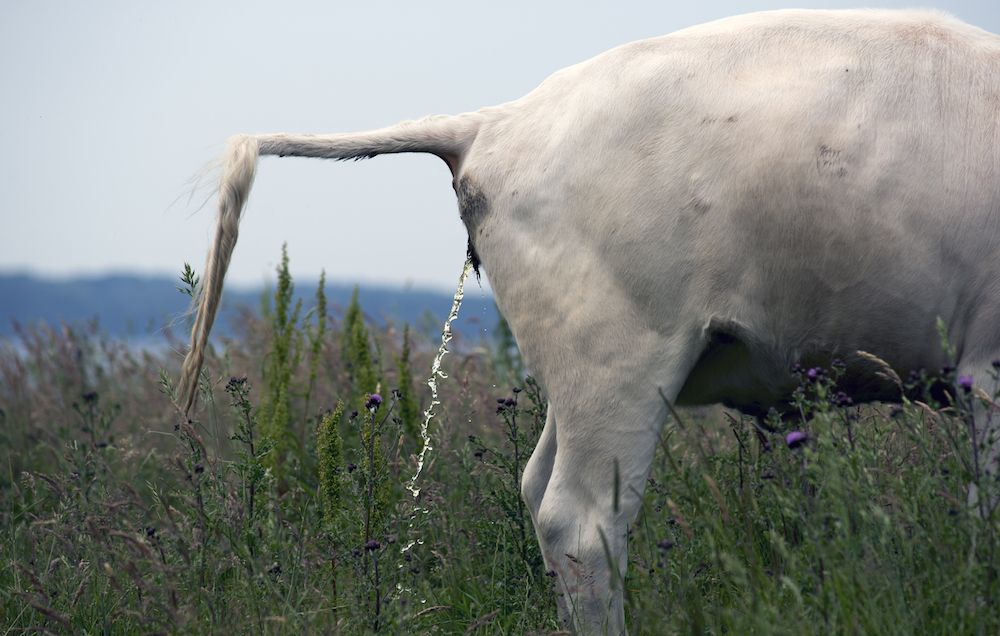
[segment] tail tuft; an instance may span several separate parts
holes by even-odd
[[[199,292],[195,301],[196,315],[191,337],[190,348],[182,367],[179,389],[185,414],[189,412],[195,401],[199,374],[203,364],[208,338],[220,304],[224,277],[229,265],[238,236],[240,218],[254,180],[259,153],[258,140],[252,135],[238,135],[228,139],[226,152],[222,160],[222,174],[219,185],[217,225],[215,236],[206,260]]]

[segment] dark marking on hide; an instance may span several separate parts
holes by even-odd
[[[489,210],[488,200],[480,188],[467,176],[462,176],[455,187],[458,200],[460,216],[467,230],[468,238],[467,256],[471,261],[478,281],[480,278],[480,269],[481,261],[477,252],[474,239],[481,224],[488,214]]]
[[[731,115],[725,118],[720,118],[711,116],[707,116],[702,119],[701,122],[702,125],[712,125],[718,123],[734,124],[739,121],[737,115]]]
[[[711,208],[711,203],[703,198],[696,195],[691,198],[689,204],[690,208],[697,213],[702,215],[708,212]]]
[[[831,163],[834,160],[840,155],[840,151],[832,148],[824,144],[820,144],[817,151],[818,161],[824,162],[824,165]]]
[[[841,150],[833,148],[825,144],[820,144],[817,149],[816,158],[816,167],[818,173],[830,173],[838,177],[842,177],[846,176],[847,172]]]

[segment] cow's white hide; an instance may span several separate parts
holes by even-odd
[[[876,353],[901,372],[945,363],[934,329],[938,316],[947,322],[957,349],[959,372],[983,379],[1000,346],[1000,38],[938,13],[873,11],[780,11],[736,17],[625,45],[556,73],[522,100],[453,117],[434,117],[358,135],[259,135],[234,137],[225,161],[217,236],[206,267],[199,309],[182,385],[189,404],[258,154],[353,158],[392,152],[431,152],[449,162],[472,249],[488,272],[497,301],[527,361],[550,396],[548,421],[524,475],[523,490],[548,567],[559,575],[561,616],[580,631],[624,631],[621,588],[613,590],[604,544],[624,575],[627,528],[637,511],[666,406],[660,396],[683,403],[724,402],[756,414],[783,402],[794,361],[845,358],[853,386],[865,399],[896,398],[895,388],[864,380],[857,349]]]

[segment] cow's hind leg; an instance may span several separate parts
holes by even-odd
[[[641,379],[631,386],[620,385],[584,392],[594,399],[552,400],[545,432],[526,472],[525,491],[547,567],[556,576],[561,621],[578,633],[624,634],[623,585],[627,562],[626,546],[628,529],[639,511],[643,491],[667,407],[656,388]],[[667,386],[664,392],[667,397],[674,397],[679,386]]]
[[[533,524],[537,524],[537,515],[552,472],[556,453],[556,423],[549,405],[546,422],[540,437],[526,465],[522,476],[521,487],[521,494],[529,510]]]
[[[539,525],[538,514],[551,477],[556,455],[556,433],[557,427],[551,405],[548,405],[546,422],[539,439],[523,472],[521,483],[521,493],[530,513],[533,526],[537,529]],[[560,617],[569,616],[562,596],[557,596],[557,604]],[[550,572],[554,572],[547,563],[546,566]]]

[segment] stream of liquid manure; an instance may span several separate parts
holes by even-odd
[[[420,489],[417,483],[425,464],[428,452],[433,450],[429,429],[430,423],[434,416],[434,407],[440,404],[438,397],[438,378],[445,379],[449,377],[441,370],[442,360],[448,352],[448,345],[452,338],[452,324],[456,320],[464,295],[464,286],[473,268],[471,260],[467,260],[461,273],[451,309],[442,329],[441,343],[431,368],[431,373],[427,383],[431,390],[431,400],[428,407],[424,412],[420,431],[422,446],[418,456],[416,469],[406,486],[414,499],[414,509],[408,524],[408,529],[412,532],[417,514],[428,514],[428,510],[417,503],[420,493]],[[406,553],[415,545],[423,545],[423,539],[410,537],[400,553]]]

